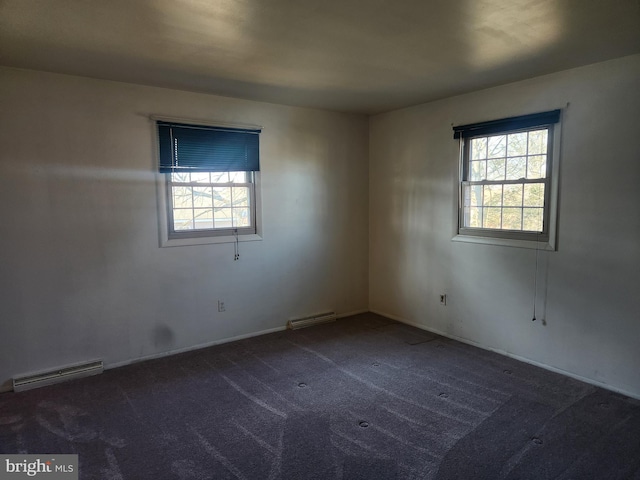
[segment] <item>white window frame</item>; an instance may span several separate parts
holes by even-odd
[[[212,229],[177,232],[172,231],[170,221],[172,214],[172,208],[170,200],[171,190],[168,174],[158,173],[156,185],[158,192],[158,212],[160,231],[160,247],[168,247],[213,244],[255,241],[262,240],[262,230],[260,192],[260,172],[253,172],[254,178],[252,194],[255,224],[255,234],[252,227],[251,232],[247,233],[247,229],[238,229],[237,237],[233,228],[221,230]]]
[[[457,218],[456,219],[457,229],[452,241],[480,244],[495,245],[553,251],[557,250],[558,193],[559,189],[561,121],[553,124],[523,128],[505,129],[495,133],[464,137],[460,139]],[[546,229],[545,233],[512,231],[495,229],[487,229],[464,227],[463,222],[464,209],[463,184],[466,180],[465,173],[468,166],[469,143],[472,139],[525,131],[537,130],[548,127],[547,179],[548,188],[545,188],[544,219]]]

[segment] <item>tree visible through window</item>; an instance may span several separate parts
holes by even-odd
[[[182,172],[170,174],[171,210],[173,232],[219,229],[243,229],[253,227],[252,172]]]
[[[546,169],[548,157],[548,129],[541,129],[509,134],[475,138],[471,138],[468,181],[463,183],[464,201],[463,227],[495,229],[534,232],[542,232],[544,225],[544,202],[546,186]]]

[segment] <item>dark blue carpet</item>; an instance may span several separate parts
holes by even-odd
[[[22,393],[0,394],[0,453],[78,453],[82,479],[132,480],[159,479],[193,480],[216,479],[316,479],[320,480],[471,479],[640,479],[640,402],[541,369],[412,328],[373,314],[363,314],[323,326],[268,335],[111,370],[102,375]]]

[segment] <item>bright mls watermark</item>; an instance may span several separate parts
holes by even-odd
[[[27,454],[23,455],[0,455],[0,480],[35,479],[62,480],[78,480],[78,455],[72,454],[57,455],[57,454]]]

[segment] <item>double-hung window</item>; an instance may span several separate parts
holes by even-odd
[[[171,240],[200,239],[200,241],[187,243],[210,243],[207,238],[217,241],[232,241],[243,235],[253,235],[257,234],[256,191],[256,181],[259,170],[259,129],[233,128],[157,121],[159,153],[159,170],[164,176],[164,204],[166,208],[166,216],[161,223],[165,226],[164,238],[171,244]]]
[[[454,127],[454,137],[461,140],[461,174],[460,178],[458,239],[471,237],[483,243],[497,243],[526,246],[539,246],[543,242],[546,248],[554,248],[557,187],[557,141],[560,110]]]

